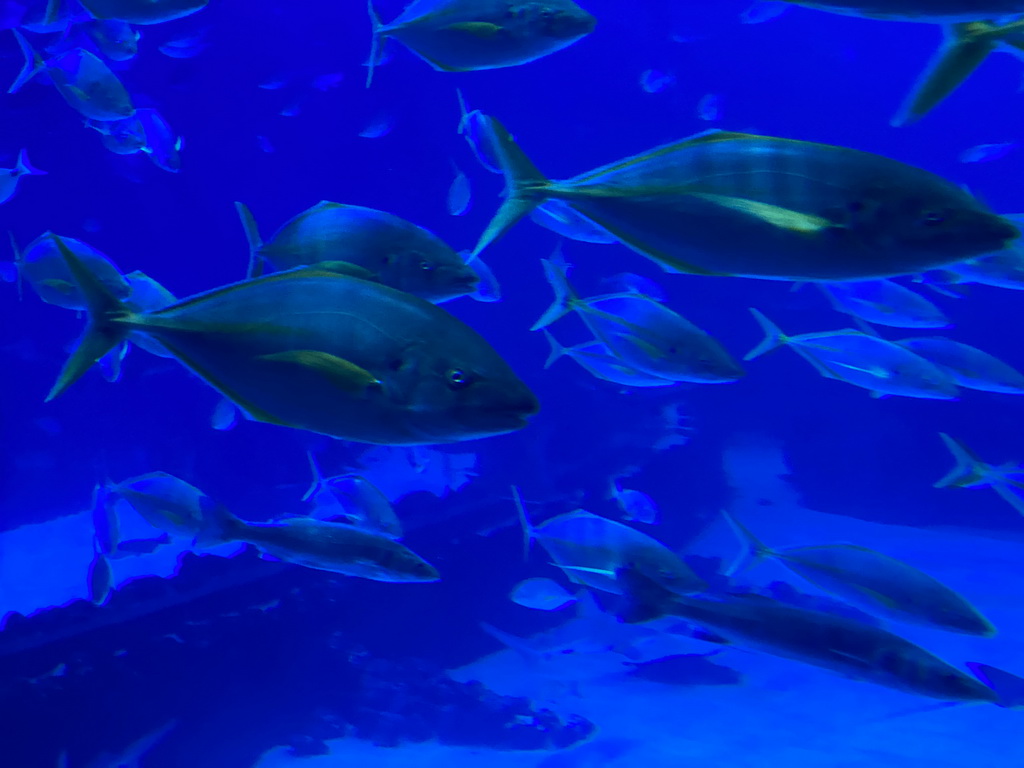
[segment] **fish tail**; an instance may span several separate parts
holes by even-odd
[[[741,571],[753,566],[761,560],[771,555],[771,550],[762,542],[744,525],[726,510],[722,508],[721,513],[743,547],[743,550],[737,558],[726,570],[724,575],[731,577]]]
[[[324,478],[321,470],[312,451],[307,451],[307,456],[312,476],[312,483],[302,497],[302,501],[307,501],[314,496],[317,495],[322,488],[324,483]]]
[[[939,433],[940,437],[947,448],[953,456],[956,463],[953,469],[932,486],[936,488],[959,487],[966,487],[976,485],[981,481],[982,476],[978,466],[984,463],[963,442],[952,437],[945,433]]]
[[[999,44],[999,39],[993,34],[996,28],[986,22],[955,24],[946,27],[946,39],[927,66],[904,103],[890,123],[894,126],[906,125],[922,118],[944,100],[970,76]]]
[[[264,269],[264,261],[260,253],[263,243],[256,221],[249,208],[243,203],[236,201],[234,204],[242,225],[250,251],[249,260],[246,276],[252,278],[262,276]]]
[[[224,506],[211,500],[204,498],[200,501],[201,507],[200,513],[201,523],[195,537],[194,544],[200,547],[212,546],[231,541],[237,540],[241,521]]]
[[[534,539],[534,528],[528,517],[527,512],[518,487],[513,485],[511,489],[519,520],[521,527],[523,539],[523,555],[524,561],[528,560],[533,539]]]
[[[504,645],[520,654],[525,660],[533,664],[537,663],[543,655],[536,649],[525,639],[504,631],[484,622],[480,622],[479,626],[486,633],[496,639]]]
[[[543,366],[545,370],[552,366],[556,361],[565,355],[567,351],[565,347],[558,342],[553,335],[546,328],[542,328],[545,337],[549,344],[549,354]]]
[[[11,29],[25,58],[25,64],[17,77],[8,90],[9,95],[15,93],[29,81],[45,68],[45,61],[17,29]]]
[[[18,156],[15,170],[18,175],[47,175],[47,172],[34,167],[29,160],[26,149],[21,149]]]
[[[367,63],[367,74],[365,86],[368,89],[371,85],[374,72],[380,53],[381,37],[383,26],[379,16],[373,4],[373,0],[367,0],[367,7],[372,29],[371,46],[369,57]]]
[[[520,149],[513,138],[499,121],[490,117],[487,122],[488,129],[483,132],[481,138],[488,147],[490,156],[496,159],[506,181],[505,200],[472,251],[475,256],[506,233],[546,199],[546,189],[551,183],[536,167],[526,154]]]
[[[124,321],[133,316],[131,310],[108,289],[65,244],[62,238],[54,235],[54,240],[77,288],[82,292],[85,300],[88,317],[86,328],[76,348],[66,362],[57,379],[46,398],[47,403],[62,394],[89,370],[96,362],[124,340],[130,328]]]
[[[18,245],[13,233],[9,231],[8,234],[14,258],[14,267],[16,275],[16,282],[19,301],[23,301],[23,277],[24,255]]]
[[[784,345],[788,342],[788,338],[783,334],[777,326],[773,323],[762,313],[756,309],[750,307],[751,312],[766,335],[762,342],[744,356],[744,361],[752,360]]]
[[[619,619],[625,623],[639,623],[657,618],[667,613],[674,597],[672,592],[648,577],[642,574],[634,563],[628,563],[616,570],[616,580],[622,588],[623,602],[618,612]]]
[[[543,329],[572,311],[574,302],[576,298],[574,290],[568,280],[565,268],[557,263],[552,259],[542,259],[541,261],[546,277],[554,292],[554,300],[538,321],[531,327],[531,331]]]

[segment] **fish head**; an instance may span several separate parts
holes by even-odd
[[[539,409],[539,403],[533,392],[515,373],[504,359],[477,333],[449,315],[448,322],[438,325],[431,339],[406,348],[403,359],[390,376],[385,376],[387,392],[403,410],[403,422],[425,443],[456,442],[507,433],[523,428]]]
[[[397,248],[387,255],[380,276],[381,281],[388,285],[435,303],[475,292],[479,283],[479,276],[455,251],[442,243],[438,247],[428,248],[413,246],[406,248]]]
[[[512,2],[506,15],[517,20],[519,24],[528,28],[532,34],[538,37],[562,41],[574,41],[594,31],[597,19],[570,0],[528,0],[524,2]]]
[[[886,250],[895,250],[907,255],[922,254],[924,262],[953,261],[1003,250],[1020,236],[1020,231],[1011,221],[988,210],[976,199],[964,190],[944,184],[931,186],[927,191],[908,194],[906,190],[888,185],[875,185],[854,198],[848,207],[848,226],[866,244]]]

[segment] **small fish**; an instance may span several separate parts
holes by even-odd
[[[699,120],[710,122],[715,122],[721,119],[721,98],[716,94],[705,94],[698,103],[697,108],[697,116]]]
[[[394,121],[392,116],[387,113],[380,113],[371,119],[359,133],[359,137],[375,139],[384,137],[389,134],[392,130],[394,126]]]
[[[767,22],[780,17],[791,9],[789,5],[785,2],[772,0],[755,0],[740,16],[741,23],[746,24],[758,24]]]
[[[647,375],[671,380],[698,383],[724,383],[736,381],[744,375],[744,371],[718,341],[686,319],[649,297],[631,293],[580,299],[566,277],[564,267],[558,264],[557,251],[555,258],[542,260],[542,266],[555,295],[553,303],[530,330],[541,329],[568,313],[575,311],[596,339],[600,340],[624,365]]]
[[[97,552],[104,555],[111,555],[117,550],[120,540],[119,523],[115,507],[116,498],[112,494],[108,485],[104,483],[98,483],[94,488],[92,510],[91,515]]]
[[[501,171],[497,161],[487,153],[487,144],[483,137],[488,128],[488,122],[490,118],[479,110],[469,110],[465,99],[460,89],[455,89],[460,110],[460,120],[458,126],[457,133],[463,136],[480,165],[491,173],[500,174]]]
[[[206,29],[180,37],[176,37],[165,41],[158,46],[158,50],[165,55],[172,58],[183,59],[195,57],[208,47],[208,43],[206,39],[207,31]]]
[[[956,284],[963,283],[974,283],[1016,290],[1024,290],[1024,249],[1012,247],[1002,251],[962,262],[946,267],[942,274],[944,278],[943,282]]]
[[[135,116],[142,128],[145,139],[145,145],[142,149],[157,167],[168,172],[176,173],[182,170],[180,152],[183,145],[182,137],[176,135],[162,115],[157,110],[150,108],[137,109]]]
[[[448,213],[453,216],[461,216],[468,212],[471,204],[471,189],[468,177],[458,167],[453,165],[455,172],[455,176],[450,186],[447,197],[447,205]]]
[[[158,24],[186,17],[206,7],[210,0],[84,0],[81,4],[93,18],[119,20],[132,24],[145,25]]]
[[[951,323],[939,308],[918,293],[890,280],[838,283],[818,283],[836,310],[872,323],[894,327],[917,328],[948,328]]]
[[[935,24],[1000,17],[1024,13],[1024,3],[1020,0],[780,0],[789,4],[803,6],[836,14],[879,20]]]
[[[372,46],[368,61],[366,87],[370,86],[382,42],[388,38],[397,40],[436,70],[450,72],[475,71],[521,65],[549,55],[569,46],[593,31],[597,20],[571,0],[542,0],[510,8],[504,0],[415,0],[391,24],[382,24],[373,6],[373,0],[368,0],[368,8],[373,30]]]
[[[392,538],[402,538],[402,526],[388,498],[374,485],[364,478],[356,475],[342,475],[330,478],[325,483],[325,488],[341,506],[343,513],[354,524],[364,529]]]
[[[963,151],[959,157],[960,162],[965,163],[974,163],[994,161],[1002,158],[1009,154],[1016,146],[1016,142],[1009,142],[1000,144],[983,144],[975,146]]]
[[[558,342],[548,329],[544,328],[542,332],[549,343],[549,354],[544,366],[545,370],[563,356],[568,357],[573,360],[594,377],[606,381],[628,387],[664,387],[676,385],[675,381],[668,379],[649,375],[632,368],[622,362],[599,340],[594,340],[566,348]]]
[[[537,540],[552,559],[553,564],[562,569],[571,581],[595,589],[616,594],[620,593],[620,586],[615,577],[615,571],[627,563],[633,563],[675,591],[682,593],[702,592],[708,585],[696,575],[677,554],[655,539],[624,524],[603,518],[581,509],[557,516],[535,526],[528,519],[518,489],[513,486],[512,491],[523,531],[524,551],[528,552],[532,541]]]
[[[31,165],[26,150],[22,149],[19,154],[14,168],[0,168],[0,204],[6,202],[15,194],[21,177],[28,175],[47,175],[46,171],[39,170]]]
[[[230,431],[237,425],[239,414],[238,408],[228,398],[220,398],[217,404],[211,414],[211,426],[214,430],[221,431]]]
[[[334,264],[360,266],[383,284],[436,303],[477,291],[480,278],[461,256],[433,233],[393,214],[373,209],[323,201],[284,223],[266,243],[262,240],[254,217],[243,203],[235,203],[250,247],[250,275],[258,276],[267,268],[277,271],[308,265],[315,265],[330,270]]]
[[[743,360],[752,360],[781,346],[788,346],[809,362],[821,376],[865,388],[877,396],[892,395],[930,399],[956,399],[958,392],[955,382],[940,368],[902,346],[862,332],[849,329],[834,332],[812,333],[791,337],[784,334],[766,317],[754,308],[750,309],[765,334],[765,339],[745,356]]]
[[[514,586],[509,595],[512,602],[522,606],[538,610],[553,611],[563,608],[576,602],[577,598],[556,582],[547,578],[530,578],[520,582]]]
[[[926,171],[885,157],[847,148],[793,140],[712,130],[626,158],[563,181],[551,181],[541,173],[497,120],[490,120],[487,141],[492,154],[499,159],[506,181],[506,198],[472,252],[477,255],[538,206],[556,198],[630,248],[674,272],[812,281],[862,280],[916,273],[1004,249],[1021,233],[1011,221],[992,213],[959,186]]]
[[[896,343],[930,362],[948,374],[958,386],[976,390],[1014,394],[1024,394],[1024,375],[995,357],[972,346],[941,337],[925,337],[898,340]]]
[[[715,599],[679,595],[670,591],[632,565],[617,570],[621,591],[626,597],[626,606],[620,617],[627,622],[646,621],[664,615],[674,615],[704,627],[739,647],[761,652],[833,671],[848,677],[923,696],[949,701],[996,702],[998,697],[991,689],[920,647],[884,629],[834,614],[794,607],[760,595],[728,595]]]
[[[85,118],[101,121],[112,121],[130,117],[136,112],[128,91],[117,77],[103,61],[90,52],[79,48],[62,53],[48,60],[43,59],[17,30],[12,30],[25,58],[25,65],[8,90],[12,95],[37,75],[45,72],[54,86],[67,103]]]
[[[135,57],[138,52],[138,42],[140,38],[140,34],[124,21],[103,19],[92,19],[76,25],[76,29],[85,34],[100,53],[107,58],[114,61],[126,61]]]
[[[654,281],[633,273],[620,273],[601,281],[611,287],[610,293],[630,293],[645,296],[663,304],[667,298],[664,291],[660,285]]]
[[[20,296],[22,280],[27,283],[44,303],[81,312],[86,306],[85,296],[75,283],[73,275],[61,256],[58,241],[62,242],[94,276],[118,299],[127,299],[132,288],[112,260],[103,253],[82,241],[46,232],[35,239],[22,251],[11,234],[10,239],[18,279]]]
[[[640,74],[640,86],[643,91],[650,94],[658,93],[674,85],[676,81],[675,75],[658,70],[649,69]]]
[[[502,289],[497,277],[488,265],[480,257],[467,259],[466,264],[476,275],[478,279],[476,290],[468,295],[475,300],[480,302],[489,303],[500,301],[502,297]],[[460,253],[463,258],[469,257],[468,250]]]
[[[940,433],[941,438],[954,457],[957,464],[952,470],[934,484],[934,488],[975,488],[988,487],[1017,511],[1024,516],[1024,467],[1013,461],[998,466],[985,462],[964,443],[944,433]]]
[[[150,525],[169,534],[194,537],[202,525],[204,509],[215,504],[204,492],[169,473],[157,471],[130,478],[109,486],[109,491],[112,496],[122,499]]]
[[[609,497],[614,498],[620,509],[624,520],[653,525],[659,523],[660,511],[657,505],[649,495],[635,489],[623,488],[620,483],[621,477],[613,477],[610,482]]]
[[[101,140],[105,148],[115,154],[122,155],[131,155],[143,151],[147,144],[145,129],[135,113],[132,117],[110,121],[86,120],[85,125],[101,134]]]
[[[87,590],[89,600],[96,605],[104,605],[108,600],[112,587],[113,575],[109,559],[99,550],[98,545],[94,543],[94,556],[88,568],[87,577]]]
[[[723,514],[744,547],[744,552],[727,574],[732,576],[766,558],[773,559],[812,584],[868,612],[884,617],[959,633],[990,638],[996,634],[995,627],[963,597],[931,576],[906,563],[867,548],[849,544],[811,545],[772,549],[759,540],[750,530],[723,509]]]
[[[151,554],[161,547],[170,543],[171,539],[170,535],[166,531],[159,536],[154,538],[132,539],[119,542],[115,551],[112,555],[112,559],[119,559],[125,557]]]
[[[277,522],[259,523],[244,521],[234,516],[222,506],[214,504],[203,511],[203,525],[196,539],[197,546],[208,546],[231,541],[240,541],[251,544],[272,557],[308,568],[383,582],[434,582],[440,579],[437,570],[425,560],[394,538],[348,524],[303,518],[292,518]]]

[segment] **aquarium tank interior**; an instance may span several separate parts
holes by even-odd
[[[1021,768],[1024,764],[1024,353],[1019,305],[1024,283],[1024,0],[0,0],[0,768]]]

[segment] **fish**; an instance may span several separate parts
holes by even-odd
[[[643,91],[650,94],[658,93],[674,85],[676,81],[675,74],[668,73],[653,69],[648,69],[641,73],[639,81],[640,86]]]
[[[89,600],[96,605],[105,605],[112,589],[113,575],[109,559],[99,548],[99,544],[94,541],[94,556],[88,568],[87,575],[87,591]]]
[[[962,441],[952,437],[945,433],[939,433],[941,439],[956,461],[954,468],[934,484],[934,488],[977,488],[988,487],[1017,511],[1024,516],[1024,467],[1016,462],[1010,462],[1000,465],[995,465],[985,462]]]
[[[767,546],[731,514],[723,509],[722,513],[745,549],[728,573],[730,577],[764,559],[772,559],[815,586],[863,610],[882,617],[968,635],[991,638],[997,630],[968,600],[930,575],[904,562],[865,547],[849,544],[806,545],[774,549]]]
[[[466,214],[470,208],[471,204],[471,186],[468,178],[463,171],[453,164],[455,175],[448,192],[447,199],[447,209],[449,214],[455,216],[461,216]]]
[[[777,326],[756,309],[750,308],[765,334],[765,339],[745,356],[743,360],[752,360],[781,346],[789,346],[812,365],[821,376],[867,389],[875,396],[895,395],[928,399],[956,400],[959,391],[953,381],[943,370],[906,348],[873,335],[850,329],[832,332],[812,333],[790,337],[782,333]]]
[[[639,522],[650,525],[658,524],[660,516],[660,511],[657,505],[650,496],[641,491],[622,487],[620,483],[621,477],[613,477],[610,482],[609,496],[615,500],[621,511],[624,520]]]
[[[740,19],[741,23],[746,24],[761,24],[775,19],[780,17],[792,9],[786,0],[756,0],[741,14]]]
[[[896,343],[930,362],[945,372],[958,386],[977,390],[1010,394],[1024,394],[1024,375],[999,359],[973,346],[942,337],[923,337],[897,340]]]
[[[141,35],[126,22],[119,20],[91,19],[75,25],[75,30],[86,37],[104,57],[114,61],[126,61],[135,57],[138,52],[138,42]]]
[[[568,356],[594,377],[599,379],[629,387],[662,387],[675,385],[677,382],[664,378],[652,376],[634,369],[623,363],[600,341],[595,339],[570,347],[565,347],[559,343],[547,328],[540,329],[549,343],[550,352],[544,366],[545,370],[560,358]]]
[[[528,518],[517,488],[513,486],[512,491],[524,537],[524,552],[528,553],[532,542],[536,540],[550,556],[552,561],[573,582],[596,590],[618,594],[620,586],[615,577],[616,568],[633,561],[646,572],[657,578],[658,582],[682,593],[702,592],[708,585],[692,571],[682,558],[656,539],[619,522],[603,518],[581,509],[553,517],[538,525],[533,525]]]
[[[476,439],[516,431],[526,426],[540,407],[535,395],[485,339],[446,311],[410,294],[352,275],[301,268],[228,285],[183,300],[161,310],[137,313],[109,291],[58,237],[62,256],[87,300],[88,321],[84,335],[50,391],[49,401],[63,393],[101,357],[131,334],[154,338],[187,368],[256,420],[358,442],[395,445],[416,445]]]
[[[974,283],[1016,290],[1024,290],[1024,250],[1017,247],[951,265],[940,271],[943,283]]]
[[[144,25],[158,24],[186,17],[203,9],[208,5],[209,0],[84,0],[81,4],[92,17],[98,19],[120,20],[131,24]]]
[[[605,231],[574,210],[571,206],[561,200],[551,199],[538,206],[530,212],[529,217],[535,223],[559,235],[576,241],[598,244],[609,244],[617,242],[616,238]]]
[[[925,23],[933,24],[955,22],[966,22],[1024,13],[1024,2],[1020,0],[780,0],[789,4],[802,6],[836,14],[880,20]]]
[[[390,538],[402,538],[402,526],[389,500],[379,489],[366,479],[357,475],[340,475],[325,480],[325,489],[335,499],[352,523],[362,528]]]
[[[119,523],[115,507],[115,499],[110,492],[110,489],[106,483],[98,483],[94,488],[91,515],[97,551],[101,554],[109,556],[117,550],[120,542]]]
[[[86,764],[84,768],[136,768],[140,763],[141,759],[177,725],[177,720],[171,720],[140,737],[126,746],[118,752],[114,753],[104,750],[97,755]]]
[[[557,198],[628,247],[670,271],[694,274],[811,281],[863,280],[912,274],[1006,248],[1021,232],[1012,222],[992,212],[962,188],[933,173],[889,158],[849,148],[795,140],[713,130],[636,155],[562,181],[550,181],[536,167],[497,120],[491,120],[487,139],[506,176],[506,199],[472,251],[478,255],[542,202]]]
[[[699,120],[710,122],[716,122],[721,119],[721,98],[716,94],[707,94],[699,100],[697,107],[697,116]]]
[[[433,233],[395,215],[374,209],[322,201],[284,223],[268,242],[264,243],[249,209],[241,203],[235,203],[250,247],[250,276],[260,276],[266,267],[278,271],[308,265],[329,269],[336,263],[352,264],[367,270],[381,283],[435,303],[474,293],[479,285],[479,277],[464,259]]]
[[[211,414],[211,426],[214,430],[221,431],[230,431],[237,425],[239,418],[239,411],[231,400],[222,397],[218,401]]]
[[[0,204],[7,202],[17,191],[20,179],[24,176],[47,175],[47,172],[36,168],[30,163],[26,150],[22,149],[19,153],[14,168],[0,168]]]
[[[555,294],[553,303],[530,330],[542,329],[571,311],[575,311],[596,339],[602,342],[621,363],[644,374],[664,379],[697,383],[725,383],[737,381],[745,372],[717,340],[675,312],[647,296],[630,292],[580,299],[566,276],[565,268],[556,258],[541,260],[546,277]]]
[[[826,669],[848,677],[922,696],[948,701],[995,702],[998,698],[995,692],[977,680],[922,648],[882,628],[832,614],[795,607],[756,594],[730,595],[715,599],[679,595],[668,590],[628,563],[616,572],[626,599],[620,614],[625,622],[645,621],[667,614],[685,619],[712,631],[736,646]]]
[[[894,327],[921,328],[945,328],[951,325],[950,321],[935,304],[912,290],[890,280],[879,280],[866,282],[818,283],[820,288],[836,310],[871,323]]]
[[[44,59],[32,47],[18,30],[12,30],[25,58],[24,67],[8,90],[9,95],[15,93],[31,80],[41,73],[47,74],[58,92],[72,108],[88,120],[111,121],[130,117],[136,113],[131,96],[113,71],[99,58],[89,51],[78,48],[59,54],[48,60]]]
[[[1024,707],[1024,678],[990,665],[976,662],[967,662],[968,667],[982,682],[990,687],[998,694],[999,698],[995,703],[1002,708],[1019,708]]]
[[[101,140],[105,148],[116,155],[131,155],[144,151],[147,145],[147,141],[144,128],[137,116],[138,110],[133,116],[113,121],[86,120],[85,125],[101,134]]]
[[[209,30],[204,29],[197,32],[190,33],[164,41],[158,46],[158,50],[163,54],[171,58],[184,59],[195,57],[208,47],[209,43],[206,39]]]
[[[523,580],[515,585],[509,595],[510,600],[519,605],[537,610],[550,611],[555,611],[575,603],[578,599],[558,583],[548,578],[539,578],[535,577]]]
[[[132,539],[119,542],[114,553],[111,554],[112,559],[119,559],[125,557],[151,554],[161,547],[170,543],[171,537],[166,531],[159,536],[152,538]]]
[[[146,153],[154,164],[161,169],[169,172],[176,173],[180,171],[182,166],[180,152],[183,145],[183,139],[175,134],[165,119],[157,110],[150,108],[137,109],[135,116],[141,126],[145,139],[145,143],[141,150]]]
[[[203,510],[203,524],[196,538],[196,545],[201,547],[236,541],[248,543],[274,558],[311,569],[384,582],[424,583],[438,581],[441,577],[432,565],[394,538],[352,525],[300,517],[265,523],[248,522],[236,517],[221,505],[215,504]]]
[[[989,162],[1003,158],[1015,148],[1016,142],[1004,142],[1006,143],[988,144],[982,144],[971,147],[961,153],[959,157],[960,162],[967,163]]]
[[[103,286],[109,292],[120,300],[128,299],[132,287],[117,266],[109,257],[83,241],[53,233],[48,231],[38,237],[22,250],[15,240],[13,234],[9,234],[18,280],[20,296],[22,282],[27,282],[40,299],[46,303],[63,308],[78,311],[86,310],[86,299],[76,284],[72,273],[62,258],[58,242],[62,242]]]
[[[204,523],[204,510],[216,504],[203,491],[173,475],[160,471],[154,471],[110,484],[108,489],[111,496],[122,499],[151,526],[166,533],[193,538]]]
[[[395,39],[436,70],[448,72],[476,71],[522,65],[564,49],[591,33],[596,26],[596,19],[571,0],[415,0],[392,22],[383,25],[371,0],[366,0],[373,32],[365,87],[370,87],[381,44],[386,39]]]

